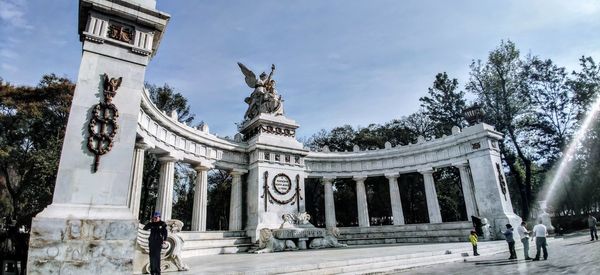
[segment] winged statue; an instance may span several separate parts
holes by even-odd
[[[262,113],[267,113],[277,115],[283,115],[283,100],[280,95],[277,94],[275,87],[275,80],[272,79],[275,69],[275,65],[271,65],[271,71],[268,76],[264,71],[257,78],[254,72],[249,69],[242,63],[237,63],[245,77],[245,82],[249,87],[254,89],[250,96],[246,97],[245,101],[249,106],[244,116],[244,120],[250,120]]]

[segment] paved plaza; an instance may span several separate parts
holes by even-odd
[[[599,274],[600,270],[600,241],[591,242],[588,235],[579,234],[575,236],[567,237],[562,241],[550,243],[548,248],[549,256],[548,260],[544,261],[527,261],[520,259],[517,261],[507,260],[508,255],[502,254],[486,255],[476,258],[471,257],[462,262],[457,262],[449,263],[387,273],[391,274],[489,274]],[[522,258],[522,249],[517,249],[518,256]],[[531,256],[535,256],[535,248],[529,252]]]
[[[600,242],[591,242],[583,231],[572,235],[558,238],[549,238],[549,260],[536,262],[523,260],[522,246],[517,246],[518,261],[507,260],[508,254],[505,241],[479,242],[480,257],[470,256],[471,249],[469,243],[409,244],[369,246],[355,246],[346,248],[281,252],[266,254],[253,254],[249,253],[203,256],[185,259],[190,266],[190,270],[179,274],[378,274],[575,274],[597,274],[600,270]],[[535,247],[529,251],[531,256],[535,256]],[[469,253],[467,257],[464,253]]]

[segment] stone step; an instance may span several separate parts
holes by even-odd
[[[203,232],[187,231],[183,231],[177,234],[185,241],[190,240],[207,239],[205,240],[212,239],[220,239],[234,237],[246,237],[245,231],[209,231]]]
[[[406,232],[408,231],[392,232],[377,232],[355,233],[350,233],[340,234],[342,239],[354,239],[377,238],[394,238],[417,237],[444,237],[448,236],[459,237],[463,237],[466,239],[470,233],[469,229],[456,229],[452,230],[446,230],[424,231]]]
[[[468,240],[468,236],[472,228],[471,222],[451,222],[453,223],[401,225],[399,226],[388,226],[353,228],[344,228],[340,229],[340,235],[339,242],[351,245],[391,244],[396,243],[420,243],[443,242],[462,242]]]
[[[192,257],[212,255],[225,254],[230,254],[246,252],[253,245],[249,244],[241,244],[233,246],[211,247],[199,248],[189,249],[185,249],[185,246],[182,252],[182,258],[188,258]]]
[[[252,246],[251,239],[245,235],[245,231],[220,231],[198,232],[191,232],[190,231],[178,233],[184,241],[184,245],[182,249],[182,257],[185,258],[200,256],[246,252]]]
[[[299,267],[300,270],[292,271],[288,269],[285,273],[288,274],[301,275],[312,274],[316,275],[337,274],[382,274],[381,272],[411,268],[415,267],[464,260],[466,254],[471,255],[472,250],[467,246],[464,248],[452,249],[449,255],[445,251],[435,252],[426,252],[384,257],[368,258],[362,258],[348,261],[332,262],[321,264],[316,268],[307,268]],[[508,247],[503,243],[487,245],[480,248],[480,255],[489,255],[506,252]],[[278,273],[275,270],[269,270],[262,274],[267,274]]]
[[[193,239],[185,241],[183,249],[186,250],[198,248],[205,248],[220,247],[231,246],[251,244],[251,239],[248,237],[236,237],[234,238],[212,239]]]
[[[368,245],[383,244],[406,243],[429,243],[452,242],[465,242],[467,237],[459,237],[446,236],[442,237],[410,237],[388,238],[382,238],[346,239],[339,239],[338,242],[349,245]]]
[[[407,231],[412,232],[423,231],[446,230],[461,229],[465,229],[472,230],[473,227],[471,222],[466,221],[464,222],[452,222],[433,224],[425,223],[427,224],[419,224],[397,225],[376,226],[366,227],[339,227],[340,233],[344,234],[349,233],[364,233],[376,231],[379,232],[396,232]]]

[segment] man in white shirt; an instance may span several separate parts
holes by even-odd
[[[519,227],[517,229],[518,235],[521,237],[521,241],[523,245],[524,253],[525,260],[532,260],[529,256],[529,232],[526,227],[526,222],[523,221]]]
[[[546,226],[542,224],[542,220],[540,220],[539,223],[532,230],[535,238],[536,244],[536,249],[537,249],[535,258],[532,260],[537,261],[539,261],[540,257],[540,252],[542,248],[543,250],[543,254],[544,260],[547,260],[548,256],[547,247],[546,236],[547,238],[547,230]]]

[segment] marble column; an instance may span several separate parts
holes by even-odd
[[[166,221],[171,219],[173,200],[174,177],[175,167],[175,163],[176,159],[169,156],[159,157],[160,165],[160,174],[158,192],[158,196],[155,210],[160,211],[162,216],[162,220]]]
[[[368,176],[354,176],[353,178],[356,183],[356,187],[357,207],[359,227],[369,227],[370,225],[367,200],[365,185],[364,182]]]
[[[324,186],[325,216],[326,228],[334,228],[337,224],[335,212],[335,208],[333,190],[332,183],[335,178],[323,177],[322,182]]]
[[[242,229],[242,186],[241,177],[245,172],[234,170],[230,172],[232,177],[231,190],[230,204],[229,223],[229,231],[238,231]]]
[[[393,220],[393,225],[403,225],[405,224],[400,194],[397,180],[399,176],[398,174],[385,174],[386,178],[388,179],[391,204]]]
[[[141,197],[141,191],[143,183],[144,156],[146,149],[151,148],[147,143],[139,142],[135,144],[133,157],[132,176],[130,188],[129,193],[128,206],[135,218],[139,220],[139,213]]]
[[[207,205],[207,191],[208,183],[207,178],[208,170],[211,168],[209,167],[199,165],[194,167],[194,169],[197,173],[194,188],[193,212],[192,214],[191,231],[206,231]]]
[[[442,219],[439,204],[433,176],[433,169],[428,169],[419,171],[423,176],[424,178],[424,184],[429,217],[429,223],[442,223]]]
[[[469,171],[469,165],[468,161],[463,163],[457,163],[452,165],[459,169],[461,183],[466,210],[466,213],[469,221],[471,221],[473,216],[478,216],[474,193],[473,190],[473,183],[472,178]]]

